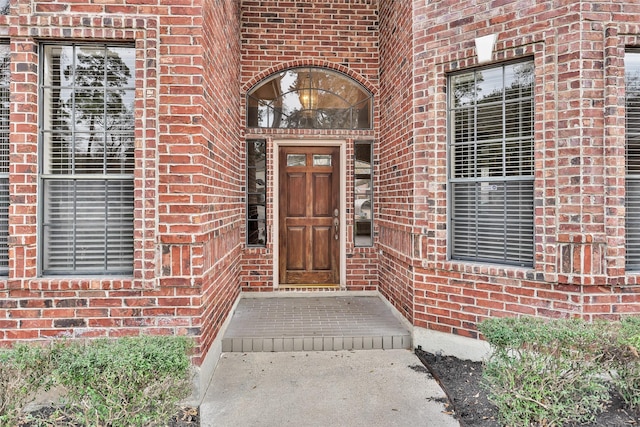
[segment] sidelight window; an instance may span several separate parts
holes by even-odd
[[[354,168],[355,172],[354,187],[354,210],[355,214],[354,225],[354,238],[355,246],[373,246],[373,189],[372,185],[373,173],[373,153],[371,141],[359,141],[355,143],[355,161]]]
[[[247,175],[246,179],[247,187],[246,199],[247,221],[247,246],[265,246],[267,237],[266,232],[266,144],[265,140],[248,140],[246,145],[247,149]]]

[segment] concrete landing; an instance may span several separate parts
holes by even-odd
[[[222,352],[277,352],[308,351],[365,350],[380,349],[411,349],[411,333],[394,315],[389,307],[377,296],[304,296],[293,297],[241,298],[222,341]]]

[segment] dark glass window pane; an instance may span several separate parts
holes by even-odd
[[[505,88],[505,99],[529,98],[533,96],[534,71],[533,62],[528,62],[526,63],[519,63],[510,65],[505,67],[505,80],[504,84]]]
[[[266,146],[265,140],[249,140],[246,145],[247,165],[247,175],[246,186],[247,190],[246,199],[247,218],[246,227],[247,245],[252,246],[265,246],[267,237],[266,230]]]
[[[373,175],[373,154],[371,141],[355,142],[354,187],[354,242],[355,246],[369,246],[373,245],[373,191],[372,185]]]
[[[451,87],[452,107],[456,108],[470,105],[474,103],[476,98],[476,92],[475,77],[473,73],[466,73],[457,75],[451,77]]]
[[[640,53],[628,52],[625,56],[626,98],[626,147],[627,165],[626,163],[627,174],[640,175]]]
[[[518,138],[525,137],[533,132],[533,115],[532,98],[522,99],[511,102],[507,102],[505,105],[504,119],[505,123],[505,136],[508,138]]]
[[[475,73],[475,79],[476,83],[475,90],[477,94],[477,103],[499,102],[502,101],[502,95],[504,90],[503,81],[503,68],[492,68],[479,71]]]
[[[289,167],[306,166],[306,155],[304,154],[288,154],[287,157],[287,166]]]
[[[314,154],[313,157],[313,166],[331,166],[332,164],[332,156],[330,155],[326,155]]]

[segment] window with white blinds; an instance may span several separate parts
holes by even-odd
[[[65,274],[103,274],[130,275],[133,271],[134,143],[135,51],[132,47],[98,44],[43,45],[43,60],[41,84],[42,121],[41,126],[42,154],[40,168],[42,202],[41,206],[41,272],[46,275]]]
[[[625,59],[626,115],[626,232],[626,269],[640,271],[640,50],[626,52]]]
[[[450,235],[449,253],[452,259],[497,263],[532,267],[534,254],[533,230],[534,214],[533,202],[534,160],[533,143],[534,123],[533,95],[534,69],[532,60],[479,69],[450,76],[448,90],[449,147]]]
[[[8,275],[8,266],[9,262],[8,251],[8,234],[9,194],[9,125],[10,111],[9,107],[10,99],[9,89],[10,85],[10,46],[7,44],[0,44],[0,275],[4,276]]]

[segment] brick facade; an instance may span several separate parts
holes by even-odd
[[[416,193],[426,197],[416,199],[416,211],[427,214],[415,221],[418,244],[415,260],[415,325],[448,333],[477,337],[475,325],[486,317],[526,315],[549,317],[580,316],[590,319],[598,317],[616,319],[620,314],[640,312],[640,290],[637,286],[637,275],[624,272],[624,98],[621,94],[624,87],[623,59],[626,47],[638,46],[640,30],[637,21],[638,5],[620,1],[606,3],[595,1],[480,2],[476,5],[448,1],[428,4],[421,2],[414,10],[414,63],[417,83],[414,87],[416,158],[425,159],[426,167],[416,167]],[[529,57],[534,59],[535,69],[535,268],[528,269],[456,262],[447,259],[446,206],[446,73],[477,66],[473,38],[493,33],[498,35],[493,58],[497,62]]]
[[[377,192],[379,196],[379,247],[382,254],[379,265],[380,291],[408,320],[413,321],[413,274],[411,270],[413,251],[413,224],[418,214],[415,210],[415,184],[412,177],[417,160],[414,153],[412,83],[413,85],[412,40],[412,20],[411,2],[380,2],[380,26],[381,30],[380,49],[381,60],[380,73],[380,114],[381,118],[378,156],[380,160],[380,180]]]
[[[625,271],[625,149],[624,52],[630,47],[640,47],[640,6],[632,1],[517,0],[462,2],[456,0],[428,1],[378,0],[172,0],[157,2],[119,0],[82,3],[48,0],[13,2],[8,16],[0,16],[0,38],[11,44],[9,276],[0,281],[0,345],[52,337],[111,337],[149,333],[192,335],[200,341],[194,363],[202,363],[241,292],[273,291],[277,248],[274,244],[274,204],[278,199],[272,164],[267,166],[266,216],[268,241],[265,247],[245,246],[245,140],[265,139],[268,159],[273,159],[278,141],[340,141],[344,147],[346,213],[344,290],[379,292],[415,326],[477,339],[476,324],[487,317],[529,315],[552,317],[618,318],[622,314],[640,312],[640,275]],[[136,51],[134,263],[133,277],[40,277],[38,273],[39,193],[39,103],[40,43],[59,42],[130,42]],[[535,65],[535,216],[535,259],[533,268],[452,261],[447,256],[447,78],[450,73],[478,67],[474,39],[489,34],[497,34],[493,64],[530,57]],[[298,66],[320,66],[346,74],[374,95],[372,130],[257,129],[245,127],[246,93],[271,74]],[[374,247],[355,247],[353,236],[354,141],[374,141]]]
[[[238,296],[238,262],[240,258],[240,229],[243,225],[242,180],[239,129],[239,7],[236,1],[199,1],[154,3],[114,1],[97,4],[70,3],[62,1],[18,2],[12,4],[9,16],[0,16],[0,37],[11,42],[12,60],[10,152],[10,264],[8,280],[0,280],[0,341],[4,346],[15,340],[55,337],[113,337],[146,333],[192,335],[201,341],[193,362],[199,364]],[[38,100],[39,44],[56,41],[133,43],[136,53],[136,69],[134,271],[133,278],[46,278],[37,275],[38,195]]]

